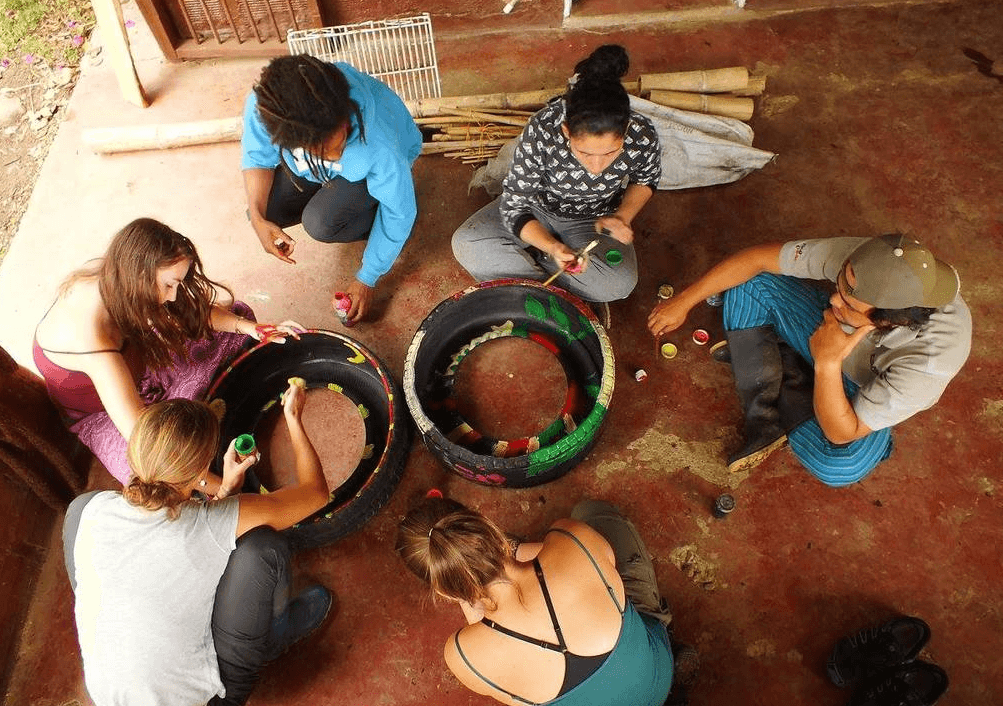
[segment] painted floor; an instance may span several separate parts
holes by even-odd
[[[923,656],[947,669],[952,685],[940,704],[972,706],[1003,703],[1003,512],[1003,363],[999,306],[1003,260],[1003,81],[978,73],[963,47],[1003,60],[1003,21],[992,3],[961,0],[807,12],[688,27],[644,26],[597,32],[550,29],[465,33],[454,29],[437,40],[445,95],[556,87],[579,59],[601,42],[624,43],[635,62],[631,73],[744,65],[770,77],[752,120],[758,146],[779,154],[774,163],[735,184],[657,194],[637,220],[641,281],[631,297],[612,306],[617,389],[599,443],[581,464],[558,481],[527,490],[487,489],[446,472],[419,442],[411,448],[403,481],[384,511],[349,539],[296,557],[298,582],[321,581],[337,594],[337,613],[320,632],[269,668],[250,702],[256,706],[304,703],[356,706],[491,703],[466,691],[448,674],[441,657],[444,640],[463,620],[458,609],[433,601],[392,552],[396,522],[432,485],[527,536],[537,535],[585,496],[618,503],[638,523],[653,553],[660,583],[674,610],[677,636],[699,647],[703,664],[691,703],[842,705],[848,697],[825,679],[825,658],[837,637],[901,612],[924,617],[934,632]],[[914,234],[959,268],[975,331],[971,358],[936,406],[895,428],[895,453],[862,483],[840,491],[821,486],[783,449],[750,473],[729,476],[722,461],[738,440],[739,410],[729,371],[679,333],[680,354],[673,362],[656,358],[644,324],[660,283],[683,287],[724,255],[748,245],[797,237],[876,234],[896,229]],[[154,103],[146,111],[123,104],[107,62],[85,70],[0,277],[0,343],[27,365],[32,331],[65,274],[102,251],[112,233],[136,216],[156,216],[196,241],[210,276],[227,283],[267,321],[291,317],[310,326],[341,330],[328,305],[330,292],[353,274],[361,248],[317,245],[297,229],[299,265],[287,266],[261,252],[245,218],[236,144],[98,157],[80,143],[89,128],[236,116],[262,61],[215,61],[165,66],[139,24],[134,33],[139,73]],[[489,197],[466,188],[472,168],[438,157],[421,157],[415,167],[420,213],[413,238],[378,291],[379,319],[350,331],[401,376],[411,336],[436,303],[471,283],[450,254],[452,231]],[[72,616],[72,597],[54,535],[4,703],[45,706],[87,703]],[[533,375],[488,381],[497,421],[532,412]],[[699,308],[688,323],[721,337],[718,310]],[[729,490],[738,506],[726,521],[710,516],[712,499]],[[639,366],[650,374],[644,384],[633,381]],[[108,484],[96,468],[91,483]]]

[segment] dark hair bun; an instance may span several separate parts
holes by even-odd
[[[575,73],[579,74],[580,78],[591,79],[603,79],[616,81],[625,76],[629,68],[629,60],[626,50],[621,45],[609,44],[598,47],[585,59],[579,62],[575,67]]]

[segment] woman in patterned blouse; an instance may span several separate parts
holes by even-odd
[[[562,269],[557,284],[587,301],[605,302],[626,298],[637,284],[637,265],[631,223],[653,193],[661,174],[659,141],[655,129],[648,119],[630,109],[629,98],[620,81],[630,65],[626,50],[618,45],[603,45],[576,66],[569,91],[554,99],[530,119],[520,138],[501,196],[470,217],[455,233],[451,242],[456,259],[478,282],[507,276],[541,280]],[[599,243],[586,262],[579,262],[575,254],[597,238]]]

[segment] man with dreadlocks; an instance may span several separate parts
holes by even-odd
[[[392,267],[411,231],[417,212],[411,166],[421,151],[421,134],[401,99],[388,86],[344,63],[331,64],[306,55],[279,57],[267,64],[245,104],[242,144],[242,165],[250,221],[265,251],[291,265],[295,242],[283,229],[301,222],[309,236],[321,242],[350,242],[368,238],[359,270],[346,290],[353,301],[347,317],[352,324],[365,317],[376,281]]]

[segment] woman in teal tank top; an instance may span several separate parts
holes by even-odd
[[[634,527],[608,503],[586,502],[576,508],[573,519],[558,520],[550,527],[542,542],[514,544],[494,522],[454,501],[431,497],[410,512],[400,525],[396,546],[409,570],[430,583],[435,594],[460,604],[468,624],[449,637],[444,650],[447,666],[466,687],[507,704],[542,704],[568,706],[663,706],[672,686],[673,662],[666,625],[672,619],[655,586],[653,570]],[[616,568],[630,562],[631,547],[644,575],[628,576],[629,591]]]

